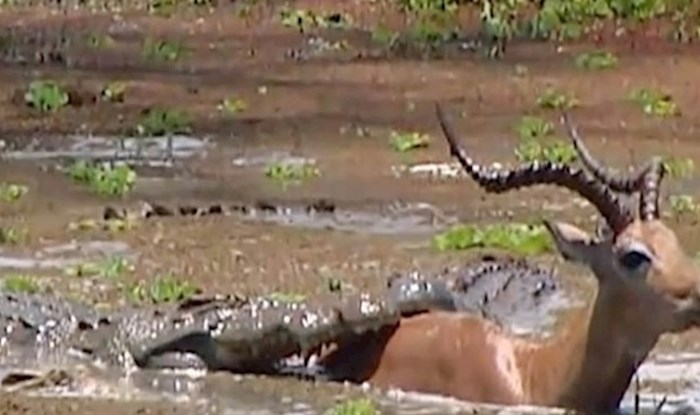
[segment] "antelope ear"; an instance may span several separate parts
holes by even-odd
[[[585,231],[571,224],[562,222],[552,222],[545,220],[544,223],[551,235],[555,243],[556,248],[565,260],[577,262],[588,263],[590,256],[595,245],[594,241],[591,235]]]

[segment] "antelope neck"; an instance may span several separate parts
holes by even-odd
[[[607,413],[616,411],[638,367],[658,340],[660,334],[640,332],[639,325],[627,318],[624,294],[613,289],[598,292],[594,301],[589,306],[573,312],[565,329],[552,340],[541,346],[533,346],[529,357],[523,361],[531,389],[530,394],[538,404],[571,408],[590,413]]]

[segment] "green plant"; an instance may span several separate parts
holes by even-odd
[[[698,19],[700,12],[699,6],[697,2],[693,0],[679,0],[674,2],[676,6],[671,14],[671,19],[673,26],[670,33],[670,38],[677,42],[688,43],[700,38],[700,26]]]
[[[141,121],[136,128],[136,133],[141,136],[164,136],[174,134],[186,134],[190,132],[190,121],[188,116],[183,111],[157,108],[151,108],[146,111]]]
[[[666,170],[669,176],[678,179],[687,178],[693,175],[694,169],[694,161],[689,158],[679,158],[671,156],[667,156],[663,158],[663,163]]]
[[[528,32],[531,37],[561,40],[569,40],[576,39],[600,26],[601,22],[614,20],[617,24],[626,23],[640,23],[668,12],[668,6],[671,2],[664,0],[585,0],[577,1],[555,0],[544,0],[537,14],[528,24]]]
[[[359,399],[349,399],[335,405],[324,414],[328,415],[377,415],[379,412],[372,400],[365,398]]]
[[[39,110],[43,112],[54,112],[67,105],[69,101],[68,93],[60,86],[56,82],[48,80],[32,81],[24,95],[25,102],[31,107]]]
[[[418,13],[410,25],[408,32],[408,42],[416,43],[422,50],[434,50],[443,43],[456,35],[455,21],[455,13],[449,10],[432,10]]]
[[[247,105],[245,101],[239,98],[230,97],[222,100],[222,101],[217,107],[219,111],[223,111],[229,114],[237,114],[242,112],[247,109]]]
[[[538,96],[537,101],[538,106],[547,109],[569,109],[578,105],[578,101],[576,98],[554,88],[551,87],[546,89],[543,93]]]
[[[521,140],[534,139],[540,139],[551,135],[554,131],[554,124],[539,117],[531,116],[522,116],[514,129]]]
[[[172,15],[179,4],[182,0],[147,0],[147,9],[149,13],[163,17],[168,17]]]
[[[586,32],[596,20],[613,17],[614,12],[607,0],[588,0],[573,2],[568,2],[561,0],[545,0],[537,14],[529,24],[530,37],[563,40],[577,39]]]
[[[285,184],[292,183],[298,183],[304,180],[315,177],[320,176],[320,171],[316,165],[310,162],[296,163],[275,162],[268,164],[265,168],[264,173],[266,177]]]
[[[501,0],[497,1],[485,0],[482,3],[481,19],[483,23],[482,31],[484,32],[485,37],[492,40],[487,50],[488,57],[501,57],[505,52],[505,45],[518,33],[518,26],[517,19],[523,6],[527,4],[527,0]]]
[[[149,13],[162,17],[171,17],[180,7],[186,6],[205,7],[203,6],[211,7],[216,4],[216,0],[147,0],[146,5]]]
[[[546,161],[554,163],[569,163],[575,160],[577,156],[575,149],[572,144],[553,138],[554,127],[552,123],[541,118],[532,116],[523,116],[519,121],[515,129],[520,141],[514,151],[517,159],[521,162],[525,162]]]
[[[147,59],[162,62],[171,62],[176,61],[188,53],[188,49],[182,44],[178,42],[171,42],[163,40],[156,40],[148,38],[144,43],[143,48],[143,56]]]
[[[126,84],[122,82],[110,82],[103,87],[100,94],[101,98],[105,101],[110,102],[123,102],[125,97],[126,89]]]
[[[680,110],[670,94],[664,92],[658,89],[646,88],[636,88],[629,93],[629,98],[640,106],[645,114],[658,117],[680,116],[681,114]]]
[[[105,259],[99,262],[89,262],[83,263],[73,266],[68,267],[63,271],[67,275],[77,277],[87,277],[96,276],[102,278],[115,278],[133,270],[133,266],[125,258],[118,256],[114,256]]]
[[[106,196],[122,196],[130,192],[134,185],[136,180],[136,174],[128,165],[120,165],[113,167],[109,167],[102,164],[96,164],[83,160],[74,163],[68,167],[66,171],[67,175],[75,181],[86,185],[98,194]]]
[[[392,131],[390,135],[390,145],[395,151],[403,153],[413,150],[427,147],[430,142],[430,138],[428,135],[416,132],[400,132]]]
[[[17,245],[27,239],[28,233],[27,229],[7,226],[0,226],[0,244]]]
[[[455,36],[457,32],[457,22],[458,0],[399,0],[398,5],[407,16],[408,24],[407,30],[403,33],[395,33],[380,25],[373,30],[372,39],[377,43],[389,49],[408,49],[415,46],[420,52],[430,52],[434,50],[445,41]]]
[[[291,293],[278,292],[274,292],[269,295],[270,300],[276,301],[282,303],[298,303],[303,302],[307,297],[301,294]]]
[[[7,203],[15,202],[22,198],[28,191],[28,187],[24,185],[19,184],[2,182],[0,185],[0,200]]]
[[[646,21],[660,15],[664,14],[667,10],[667,4],[672,3],[667,0],[607,0],[610,2],[610,6],[616,16],[637,21]]]
[[[684,195],[673,195],[669,196],[669,201],[671,205],[671,209],[673,216],[679,216],[690,213],[694,213],[698,212],[698,206],[694,199],[695,198],[691,195],[682,194]]]
[[[340,29],[348,27],[350,24],[349,19],[345,15],[338,13],[317,13],[311,10],[283,8],[279,14],[280,20],[285,27],[295,27],[301,33],[307,33],[311,28],[334,29]]]
[[[457,0],[396,0],[399,7],[404,11],[410,12],[431,11],[454,11],[458,7],[459,1]]]
[[[3,278],[3,290],[8,292],[33,294],[40,291],[40,287],[37,281],[37,278],[29,275],[16,274],[18,275],[8,275]]]
[[[577,160],[577,154],[575,149],[572,144],[559,140],[555,140],[545,143],[535,139],[527,139],[518,144],[514,152],[518,161],[528,163],[537,161],[542,162],[560,163],[567,164]]]
[[[499,224],[480,225],[472,224],[456,226],[435,236],[433,242],[435,247],[440,251],[457,250],[464,250],[478,248],[493,248],[506,250],[517,254],[534,255],[552,250],[552,242],[548,232],[544,226],[519,223],[497,223]]]
[[[141,281],[126,286],[126,293],[128,298],[133,302],[139,303],[148,302],[156,304],[180,301],[189,298],[198,292],[199,290],[188,282],[179,280],[170,275],[156,277],[158,278],[149,283]]]
[[[574,60],[576,66],[581,69],[590,70],[601,70],[614,68],[618,65],[618,60],[616,56],[610,52],[601,50],[583,53],[577,56]]]

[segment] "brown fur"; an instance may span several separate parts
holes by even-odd
[[[616,410],[636,370],[663,333],[682,330],[697,323],[700,314],[699,273],[696,265],[685,255],[673,232],[659,221],[633,222],[613,243],[594,244],[588,234],[572,225],[558,224],[549,227],[559,249],[566,257],[588,264],[598,281],[598,293],[588,307],[572,312],[563,328],[551,338],[539,341],[510,336],[493,323],[472,315],[448,312],[430,312],[402,319],[398,325],[341,346],[323,361],[338,377],[360,382],[367,381],[377,386],[445,395],[471,401],[505,404],[526,404],[567,407],[590,413],[604,413]],[[653,256],[651,268],[643,275],[627,275],[612,265],[616,254],[633,243],[643,243]]]

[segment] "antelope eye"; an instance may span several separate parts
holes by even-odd
[[[640,252],[633,251],[627,253],[620,257],[620,262],[625,268],[632,269],[636,269],[640,266],[647,262],[649,262],[649,258],[644,254]]]
[[[633,248],[623,253],[618,258],[619,262],[625,269],[633,272],[637,272],[648,268],[652,260],[650,255],[646,249],[635,249]]]

